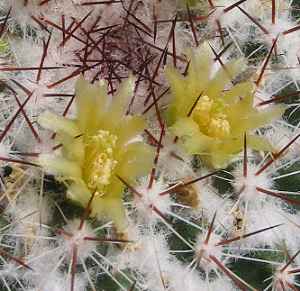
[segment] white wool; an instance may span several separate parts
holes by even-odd
[[[57,272],[47,274],[43,274],[46,276],[46,280],[37,281],[32,285],[35,287],[29,287],[32,288],[27,290],[29,291],[47,291],[51,290],[56,291],[63,291],[70,290],[71,283],[70,281],[70,277],[65,274]],[[74,291],[85,291],[88,283],[86,278],[84,276],[76,274],[75,278],[74,287]]]
[[[14,58],[16,63],[14,66],[14,68],[16,64],[19,68],[26,67],[38,66],[43,51],[42,48],[42,44],[37,41],[30,39],[9,38],[8,40],[10,47],[10,49]],[[33,71],[25,71],[20,74],[27,77],[31,75],[32,75]],[[31,58],[28,58],[28,54],[30,54]],[[36,74],[36,71],[33,73]]]
[[[144,269],[142,268],[156,269],[157,265],[157,260],[159,257],[159,262],[163,264],[170,260],[170,256],[169,251],[166,240],[162,234],[158,235],[159,234],[152,234],[151,231],[144,234],[140,233],[138,240],[134,242],[132,246],[130,245],[126,248],[121,256],[121,260],[128,265],[141,271]]]
[[[95,238],[97,236],[90,225],[86,222],[84,223],[82,228],[79,230],[80,220],[76,219],[76,220],[71,221],[63,227],[63,231],[73,235],[70,237],[62,232],[60,235],[60,241],[62,246],[65,251],[69,252],[69,256],[72,256],[73,247],[76,245],[78,250],[78,255],[81,259],[85,259],[95,251],[97,246],[97,242],[90,240],[85,240],[85,237],[90,237]]]
[[[234,291],[241,290],[235,285],[234,285],[232,281],[229,281],[227,277],[223,276],[221,277],[219,277],[214,280],[209,284],[209,288],[207,291],[221,290],[224,291]]]
[[[298,234],[298,230],[300,221],[299,219],[299,215],[292,214],[284,210],[278,205],[270,202],[263,207],[258,211],[255,209],[249,210],[246,222],[246,234],[251,232],[281,224],[281,225],[273,229],[265,231],[241,241],[242,245],[247,245],[253,247],[260,247],[269,246],[272,248],[277,249],[281,245],[286,245],[288,249],[296,250],[299,245],[300,241],[300,236],[296,234]]]
[[[36,189],[32,188],[32,189],[29,188],[22,191],[27,194],[19,196],[16,200],[11,202],[7,208],[6,213],[12,216],[14,220],[20,223],[20,227],[23,223],[24,225],[29,224],[37,224],[36,228],[40,227],[37,225],[40,223],[44,224],[49,222],[52,216],[52,212],[51,205],[49,201],[46,197],[40,196],[35,193]]]
[[[136,188],[137,192],[143,196],[139,197],[138,195],[134,194],[134,205],[142,219],[145,219],[145,221],[160,221],[159,214],[154,210],[156,209],[163,214],[164,214],[171,210],[172,201],[169,194],[165,195],[160,195],[164,190],[168,189],[168,184],[161,179],[154,181],[151,188],[149,190],[148,185],[150,177],[142,179],[141,183]]]
[[[230,269],[239,268],[238,262],[225,255],[241,256],[248,255],[255,248],[275,252],[286,246],[290,256],[298,251],[300,243],[299,229],[300,225],[299,211],[285,204],[282,200],[257,192],[256,188],[275,189],[282,169],[295,178],[299,175],[296,162],[299,157],[300,139],[290,146],[288,150],[267,169],[259,175],[255,176],[264,153],[249,152],[248,172],[247,177],[243,177],[243,152],[236,154],[231,165],[233,177],[233,192],[222,194],[212,181],[223,177],[209,178],[191,185],[196,189],[199,203],[196,209],[175,203],[172,195],[159,195],[177,181],[185,181],[212,172],[204,163],[194,164],[193,156],[186,154],[168,133],[168,124],[163,140],[153,185],[148,189],[149,177],[140,178],[136,189],[142,196],[124,194],[124,202],[129,218],[128,229],[121,233],[113,234],[130,241],[117,247],[109,245],[91,265],[88,258],[100,249],[101,242],[86,240],[85,237],[96,237],[98,231],[87,221],[79,230],[79,219],[70,220],[61,230],[56,228],[51,204],[39,188],[41,182],[41,171],[24,165],[25,178],[16,190],[17,194],[8,205],[1,203],[1,207],[6,207],[3,218],[9,220],[0,243],[11,245],[11,254],[19,254],[34,271],[28,270],[8,259],[0,272],[1,277],[6,279],[11,289],[15,289],[16,278],[21,280],[26,291],[61,291],[70,290],[70,277],[67,272],[71,265],[74,246],[78,247],[78,266],[75,278],[75,291],[87,291],[90,277],[94,283],[109,270],[116,280],[127,281],[124,290],[129,290],[128,284],[136,280],[136,289],[152,291],[234,291],[238,288],[219,268],[217,276],[204,276],[219,267],[208,257],[212,255]],[[37,143],[21,111],[0,145],[0,157],[27,158],[18,153],[42,153],[40,160],[49,165],[59,151],[51,152],[56,143],[48,130],[41,129],[36,120],[45,109],[62,115],[71,99],[67,97],[45,97],[46,94],[73,94],[77,75],[55,86],[51,86],[74,72],[80,67],[92,66],[103,59],[102,48],[121,79],[126,78],[130,70],[117,64],[119,60],[128,60],[133,69],[138,70],[141,60],[135,55],[154,57],[154,61],[144,70],[134,74],[144,73],[129,113],[141,114],[153,100],[144,105],[145,99],[149,94],[149,82],[162,52],[168,41],[168,56],[165,64],[161,64],[153,81],[158,82],[159,86],[152,84],[157,98],[168,86],[164,75],[165,65],[172,65],[173,39],[168,37],[173,22],[161,22],[178,16],[175,28],[176,54],[185,58],[186,49],[195,47],[195,40],[189,23],[184,0],[126,0],[116,3],[81,6],[94,0],[52,0],[44,5],[38,5],[43,0],[29,0],[26,7],[23,0],[0,0],[1,24],[11,6],[8,29],[2,37],[9,45],[9,51],[0,55],[0,68],[19,67],[39,67],[43,51],[43,42],[47,42],[49,35],[33,20],[32,15],[44,23],[51,32],[50,43],[43,66],[48,67],[61,67],[57,69],[42,70],[41,77],[37,82],[37,70],[16,71],[12,72],[0,71],[0,78],[15,90],[21,103],[29,96],[13,80],[21,84],[33,93],[24,110],[43,142]],[[219,54],[225,48],[219,35],[218,20],[224,31],[225,45],[232,44],[221,56],[223,62],[246,56],[251,63],[249,71],[257,73],[249,79],[256,80],[263,67],[265,56],[262,52],[270,50],[274,40],[278,35],[277,46],[278,60],[272,56],[254,96],[255,104],[281,95],[283,90],[299,90],[300,71],[299,30],[288,34],[283,33],[298,25],[294,3],[288,0],[276,0],[276,22],[272,24],[272,1],[247,0],[227,12],[223,11],[238,0],[212,0],[215,8],[211,9],[206,0],[201,0],[196,7],[190,7],[199,42],[207,40]],[[299,133],[299,124],[290,125],[286,119],[297,117],[299,102],[295,95],[293,112],[259,132],[278,151]],[[1,133],[19,108],[13,94],[5,89],[0,95],[0,127]],[[173,254],[182,250],[170,250],[169,240],[175,235],[184,243],[193,260],[203,252],[203,258],[194,270],[187,262],[178,261]],[[89,31],[97,19],[95,30],[119,23],[105,39],[105,49],[101,40],[98,49],[89,50],[93,46],[90,38],[97,42],[108,30],[90,32],[87,64],[82,64],[87,37],[83,30]],[[84,73],[86,79],[91,81],[99,72],[98,79],[108,77],[108,64],[106,60]],[[156,40],[140,30],[128,29],[122,25],[127,14],[122,5],[128,9],[132,2],[131,12],[135,17],[129,15],[128,20],[145,30],[142,21],[148,28],[151,35],[157,30]],[[146,128],[157,138],[160,133],[154,106],[144,115],[148,123]],[[73,27],[83,19],[89,11],[93,12],[63,45],[62,20],[63,14],[66,28],[74,21]],[[260,230],[278,224],[282,226],[220,246],[215,246],[220,241]],[[172,94],[167,94],[157,102],[162,120]],[[185,231],[176,226],[195,226],[196,231],[203,230],[195,235],[194,241],[185,237]],[[209,243],[204,244],[209,224],[216,212],[217,216]],[[241,11],[239,7],[247,12],[268,30],[267,35]],[[293,283],[294,278],[278,272],[275,267],[274,277]],[[75,100],[68,111],[67,117],[75,118]],[[177,68],[183,73],[186,63],[177,59]],[[300,265],[299,255],[287,270]],[[221,66],[217,61],[212,66],[213,75]],[[204,16],[210,13],[209,17],[203,21],[198,19],[198,14]],[[114,87],[118,83],[117,76],[113,75]],[[82,272],[84,266],[82,262],[86,263],[88,273]],[[260,111],[270,105],[256,107]],[[106,286],[95,286],[106,290]],[[289,169],[290,164],[297,168]],[[155,27],[155,18],[159,21]],[[149,47],[144,41],[153,45]]]
[[[263,194],[257,192],[256,188],[259,187],[265,189],[271,189],[273,184],[272,179],[268,171],[264,171],[258,175],[255,174],[259,170],[259,166],[248,161],[247,170],[247,175],[248,176],[244,177],[243,172],[243,164],[242,162],[237,165],[233,172],[234,180],[233,186],[234,186],[236,193],[239,193],[239,197],[241,201],[248,202],[250,206],[257,207],[266,200],[270,197]]]
[[[3,157],[9,157],[11,151],[10,150],[10,146],[4,143],[0,143],[0,156]]]
[[[285,264],[283,264],[276,269],[275,269],[274,273],[273,284],[275,288],[279,286],[283,286],[281,285],[281,281],[284,285],[285,286],[288,284],[293,285],[297,282],[296,279],[296,275],[292,273],[288,273],[293,270],[293,266],[292,268],[291,264],[288,266],[286,266],[287,261]]]
[[[1,280],[5,280],[6,281],[10,284],[17,284],[17,280],[18,282],[22,277],[25,268],[21,267],[16,263],[12,261],[7,261],[3,258],[0,259],[3,260],[3,264],[0,271]]]
[[[39,239],[33,246],[29,255],[26,262],[34,271],[29,270],[25,273],[24,278],[29,285],[37,286],[41,286],[44,284],[48,284],[48,280],[54,279],[59,274],[55,273],[55,267],[59,263],[60,259],[60,255],[61,253],[57,247],[52,240],[43,239]]]
[[[53,148],[58,145],[58,142],[56,141],[52,138],[52,133],[50,136],[49,132],[42,131],[38,133],[41,139],[41,141],[40,143],[36,143],[36,141],[32,147],[35,150],[33,151],[41,154],[51,154],[49,153],[53,152]]]
[[[174,143],[174,137],[167,133],[163,140],[163,148],[161,148],[160,153],[158,164],[158,169],[163,172],[166,177],[171,180],[181,179],[186,176],[193,175],[193,171],[191,163],[191,157],[188,156],[177,143]]]
[[[266,131],[265,136],[272,145],[277,152],[278,152],[283,148],[294,138],[300,133],[299,128],[292,125],[288,123],[284,120],[279,120],[270,128]],[[295,159],[299,156],[300,146],[300,140],[296,139],[281,156],[278,163],[286,163]]]
[[[219,20],[222,26],[235,26],[233,27],[244,25],[248,26],[251,24],[248,18],[236,7],[235,7],[227,12],[224,13],[224,9],[231,7],[231,5],[235,4],[237,1],[233,0],[217,0],[213,1],[215,8],[214,7],[215,11],[208,19],[212,22],[216,22],[214,21]],[[247,2],[241,4],[241,7],[249,13],[251,14],[254,10],[256,14],[262,13],[261,12],[260,2],[258,0],[254,0],[252,1],[245,1]]]
[[[210,221],[213,217],[215,212],[217,212],[217,216],[219,221],[224,223],[230,219],[229,215],[233,205],[232,201],[228,199],[228,195],[219,195],[217,189],[212,186],[209,182],[205,181],[201,181],[194,184],[197,190],[198,198],[200,202],[200,207],[194,211],[196,215],[200,216],[204,214],[206,218]]]
[[[64,13],[66,16],[81,17],[89,12],[89,7],[80,6],[77,0],[67,0],[61,1],[53,0],[43,5],[38,4],[42,2],[39,0],[29,0],[26,6],[23,0],[5,0],[3,6],[8,10],[10,6],[12,9],[11,14],[15,22],[20,25],[22,29],[26,36],[27,36],[26,30],[29,26],[34,27],[35,31],[42,32],[38,30],[41,28],[38,23],[32,19],[32,16],[43,19],[44,17],[54,19],[54,23],[60,21],[60,14]],[[99,11],[99,7],[93,10]]]
[[[186,266],[181,264],[174,264],[173,267],[172,272],[170,275],[170,286],[172,291],[176,291],[185,290],[193,291],[202,290],[209,291],[209,289],[210,283],[205,283],[195,271],[193,271]]]
[[[163,290],[164,283],[168,283],[169,281],[170,272],[173,270],[174,264],[173,265],[174,258],[170,255],[166,240],[165,241],[164,235],[157,233],[153,233],[150,231],[143,234],[140,233],[138,241],[135,241],[132,245],[128,245],[119,256],[116,262],[118,268],[125,269],[128,267],[137,271],[141,274],[141,280],[148,290],[154,290],[156,291]]]
[[[212,271],[216,269],[216,264],[211,260],[210,256],[214,256],[215,257],[221,262],[226,263],[223,257],[222,256],[224,247],[222,245],[220,246],[216,246],[217,243],[223,240],[222,236],[214,232],[214,230],[213,230],[207,243],[206,242],[207,237],[207,233],[201,233],[197,238],[197,240],[194,249],[195,247],[195,259],[202,257],[200,262],[196,261],[197,264],[199,264],[200,268],[209,273]]]
[[[8,1],[3,1],[3,8],[8,11],[9,8],[11,8],[11,14],[14,21],[20,25],[21,25],[23,32],[26,32],[26,26],[30,24],[34,24],[34,23],[31,18],[31,16],[35,9],[35,5],[31,4],[33,3],[28,3],[28,4],[25,8],[24,6],[24,2],[20,0],[6,0]],[[30,2],[32,1],[27,1]]]
[[[274,39],[276,38],[285,31],[295,26],[289,19],[280,18],[278,18],[275,24],[270,23],[266,28],[270,33],[270,43],[272,38]],[[281,36],[284,38],[285,38],[285,36]]]
[[[82,229],[79,229],[80,221],[78,220],[72,220],[61,229],[57,229],[56,236],[42,237],[34,244],[27,261],[34,271],[26,272],[25,279],[31,284],[37,288],[37,290],[47,290],[52,283],[56,291],[67,290],[70,285],[70,276],[68,276],[61,271],[57,271],[57,267],[66,265],[70,267],[72,263],[73,251],[74,246],[77,245],[77,262],[80,266],[86,259],[86,258],[96,250],[97,242],[83,239],[86,237],[95,237],[94,232],[90,225],[84,222]],[[78,268],[75,277],[75,290],[81,291],[86,290],[87,278],[88,274],[81,273]]]
[[[38,287],[43,289],[38,289],[38,290],[45,291],[51,290],[56,291],[64,291],[69,289],[71,284],[70,281],[70,276],[68,276],[64,274],[53,274],[53,278],[49,279],[45,285]],[[87,279],[83,277],[85,276],[79,276],[78,273],[75,277],[74,287],[74,291],[85,291],[87,286]]]

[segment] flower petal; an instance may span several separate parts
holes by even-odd
[[[119,146],[126,144],[129,141],[134,138],[142,132],[146,125],[146,123],[144,119],[140,116],[127,116],[120,125],[119,129],[118,130],[118,142]]]
[[[118,175],[128,180],[128,182],[134,182],[137,176],[142,176],[148,173],[151,168],[153,164],[154,154],[154,150],[150,146],[145,144],[142,142],[134,142],[136,143],[131,143],[126,146],[119,154],[117,158],[120,162],[116,171]]]
[[[86,206],[92,194],[88,188],[87,187],[83,180],[80,179],[73,182],[68,186],[68,189],[67,194],[68,198],[84,206]]]
[[[230,122],[232,128],[232,132],[237,135],[238,134],[243,134],[243,133],[260,127],[269,123],[275,119],[281,116],[284,112],[286,107],[283,105],[279,105],[273,106],[268,109],[262,111],[258,111],[251,107],[247,107],[247,105],[242,104],[238,104],[231,107],[228,111],[228,118]]]
[[[171,88],[173,97],[174,98],[168,109],[167,114],[167,120],[169,125],[172,125],[177,117],[186,117],[189,111],[197,99],[201,92],[205,90],[209,82],[210,75],[213,59],[212,52],[208,44],[204,43],[201,47],[198,48],[194,51],[189,50],[188,53],[190,60],[187,77],[185,77],[176,70],[178,69],[171,67],[166,67],[165,74]]]
[[[111,198],[106,196],[102,196],[104,197],[95,197],[95,198],[92,204],[92,215],[96,216],[100,219],[112,220],[114,223],[118,231],[124,231],[127,226],[127,221],[124,208],[122,199]]]
[[[106,88],[105,83],[101,82],[97,85],[91,84],[87,81],[81,76],[77,81],[75,90],[76,94],[77,116],[77,121],[79,126],[81,130],[87,134],[93,134],[99,124],[99,121],[107,108],[107,104],[108,100],[106,93]]]
[[[234,78],[240,73],[241,73],[245,62],[241,59],[233,61],[226,63],[225,67],[220,67],[220,68],[209,83],[207,88],[202,95],[206,95],[213,99],[220,97],[221,93],[224,89],[230,82],[233,78]]]
[[[75,137],[75,138],[65,134],[61,133],[56,135],[56,139],[59,143],[63,145],[62,150],[62,155],[67,158],[66,159],[74,161],[79,163],[80,167],[81,166],[84,160],[85,154],[85,149],[83,141],[83,136]]]
[[[129,102],[130,96],[132,96],[134,88],[134,79],[135,78],[131,77],[122,83],[120,89],[119,89],[117,94],[113,97],[112,103],[110,104],[109,108],[104,116],[101,121],[101,126],[110,131],[115,132],[115,130],[119,127],[122,122],[123,118],[126,116],[126,112]]]
[[[170,129],[171,131],[174,135],[179,137],[185,148],[188,153],[193,154],[197,154],[205,152],[210,146],[213,141],[213,139],[205,135],[200,132],[198,124],[191,119],[193,118],[180,118]]]
[[[81,169],[77,163],[72,161],[70,161],[64,158],[55,156],[50,154],[40,154],[38,158],[38,162],[45,170],[51,174],[56,175],[62,176],[62,178],[67,179],[80,179],[82,174]]]
[[[55,132],[60,132],[62,133],[70,135],[68,136],[74,137],[80,134],[80,131],[78,127],[75,122],[75,121],[68,119],[62,116],[57,115],[49,111],[44,111],[38,118],[38,123],[43,127],[47,129],[51,130]]]
[[[234,104],[239,101],[241,97],[245,96],[245,94],[249,95],[249,93],[253,92],[253,91],[255,87],[253,83],[249,82],[243,82],[245,83],[240,83],[235,85],[226,92],[225,92],[223,96],[221,97],[224,102],[228,105]]]

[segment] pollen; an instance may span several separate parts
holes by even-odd
[[[95,189],[102,196],[105,192],[105,187],[110,184],[110,181],[114,170],[118,162],[114,158],[114,153],[116,146],[117,140],[117,136],[113,135],[108,131],[103,130],[99,130],[96,135],[90,137],[87,143],[86,148],[86,160],[85,165],[87,166],[86,169],[82,169],[86,172],[84,174],[88,187],[91,189]]]
[[[209,124],[211,117],[211,113],[213,105],[214,102],[208,96],[205,96],[201,97],[196,106],[193,113],[193,118],[198,124],[200,128],[204,128]]]
[[[230,125],[227,119],[226,120],[226,115],[220,114],[215,117],[211,119],[208,129],[208,132],[209,136],[213,137],[222,138],[228,137],[230,134]]]
[[[231,129],[230,124],[225,113],[225,106],[219,101],[215,101],[205,95],[205,96],[201,97],[197,104],[195,108],[192,116],[194,120],[198,125],[201,131],[208,136],[218,138],[224,138],[229,136]]]

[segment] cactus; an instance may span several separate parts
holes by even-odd
[[[99,291],[171,291],[298,290],[300,270],[299,157],[300,150],[299,113],[300,45],[299,1],[277,0],[209,0],[205,1],[143,0],[102,1],[80,0],[2,0],[0,7],[0,174],[1,199],[0,290],[9,291]]]

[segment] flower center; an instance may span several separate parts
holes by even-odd
[[[224,103],[220,100],[213,100],[206,96],[202,96],[198,102],[194,110],[192,115],[193,119],[198,125],[202,133],[206,134],[208,136],[218,138],[224,138],[229,136],[231,129],[230,124],[225,113],[225,107]]]
[[[86,145],[85,154],[85,160],[83,172],[84,172],[84,178],[89,188],[95,190],[102,196],[105,192],[105,187],[110,184],[111,177],[114,170],[118,162],[114,158],[114,149],[116,148],[117,136],[113,135],[108,131],[103,130],[99,130],[96,135],[91,136],[88,140]]]

